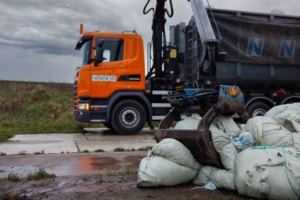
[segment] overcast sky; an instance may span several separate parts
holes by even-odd
[[[152,31],[151,33],[152,14],[144,15],[142,13],[143,8],[147,0],[0,0],[0,80],[42,81],[43,82],[65,82],[72,83],[75,69],[81,62],[81,56],[79,51],[75,51],[74,48],[79,37],[79,24],[84,23],[85,30],[92,31],[96,30],[103,31],[114,31],[135,30],[143,36],[145,43],[151,40]],[[211,7],[218,8],[236,10],[243,10],[265,12],[280,10],[286,14],[297,15],[300,11],[300,0],[209,0]],[[167,28],[180,22],[188,22],[192,14],[190,4],[185,0],[173,0],[174,8],[174,16],[171,20],[167,18]],[[157,0],[152,0],[150,4],[154,5]]]

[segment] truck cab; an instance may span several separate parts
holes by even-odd
[[[143,127],[147,118],[146,113],[150,113],[150,104],[144,93],[145,91],[145,78],[144,55],[143,41],[140,35],[134,33],[121,33],[85,32],[81,31],[81,36],[77,44],[75,49],[82,51],[82,66],[77,68],[74,80],[74,112],[76,120],[82,122],[94,122],[103,123],[108,127],[119,133],[131,133],[140,131]]]

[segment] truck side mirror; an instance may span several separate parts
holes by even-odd
[[[100,40],[96,45],[96,53],[94,61],[94,65],[97,66],[98,63],[102,63],[103,59],[104,61],[103,54],[104,50],[103,49],[104,40]]]

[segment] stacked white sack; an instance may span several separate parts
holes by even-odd
[[[216,187],[231,190],[238,190],[239,194],[245,195],[258,198],[281,199],[299,199],[300,185],[299,187],[300,177],[300,160],[295,149],[283,148],[279,148],[274,146],[293,146],[299,151],[298,133],[293,133],[271,118],[267,117],[256,117],[249,120],[246,126],[246,131],[252,132],[257,144],[272,145],[266,149],[261,149],[262,147],[251,147],[239,153],[232,143],[232,138],[238,136],[242,131],[235,123],[231,117],[225,117],[220,115],[213,123],[210,127],[214,146],[220,156],[225,169],[220,169],[209,166],[202,166],[197,176],[194,180],[195,184],[202,186],[212,182]],[[175,129],[197,129],[199,122],[202,118],[193,116],[185,119],[177,123]],[[293,127],[296,131],[298,119],[294,113],[293,122],[289,123],[283,120],[284,124],[293,124]]]
[[[150,187],[169,186],[173,186],[189,182],[193,180],[197,174],[200,168],[200,164],[195,160],[191,153],[183,144],[176,140],[171,138],[167,138],[162,140],[157,144],[153,148],[148,154],[148,156],[142,159],[139,165],[137,187]]]
[[[291,132],[300,132],[300,103],[292,103],[294,104],[289,104],[279,105],[272,108],[265,114],[265,116],[270,117],[274,119],[280,124],[284,126],[286,128]]]
[[[236,161],[235,182],[236,180],[237,189],[239,194],[262,199],[282,200],[283,199],[295,200],[300,199],[300,157],[296,153],[295,149],[291,148],[283,148],[269,147],[265,148],[251,147],[238,154]]]
[[[300,152],[300,135],[299,133],[291,132],[272,118],[264,116],[259,116],[249,119],[246,125],[246,130],[250,132],[254,138],[255,141],[257,145],[261,145],[261,144],[269,146],[282,147],[293,147],[298,151]]]

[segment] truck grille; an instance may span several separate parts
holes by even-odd
[[[78,80],[74,81],[73,88],[73,97],[76,98],[77,98],[77,81]]]
[[[76,110],[76,105],[75,101],[77,98],[77,80],[75,80],[73,86],[73,97],[74,101],[73,105],[73,109]]]

